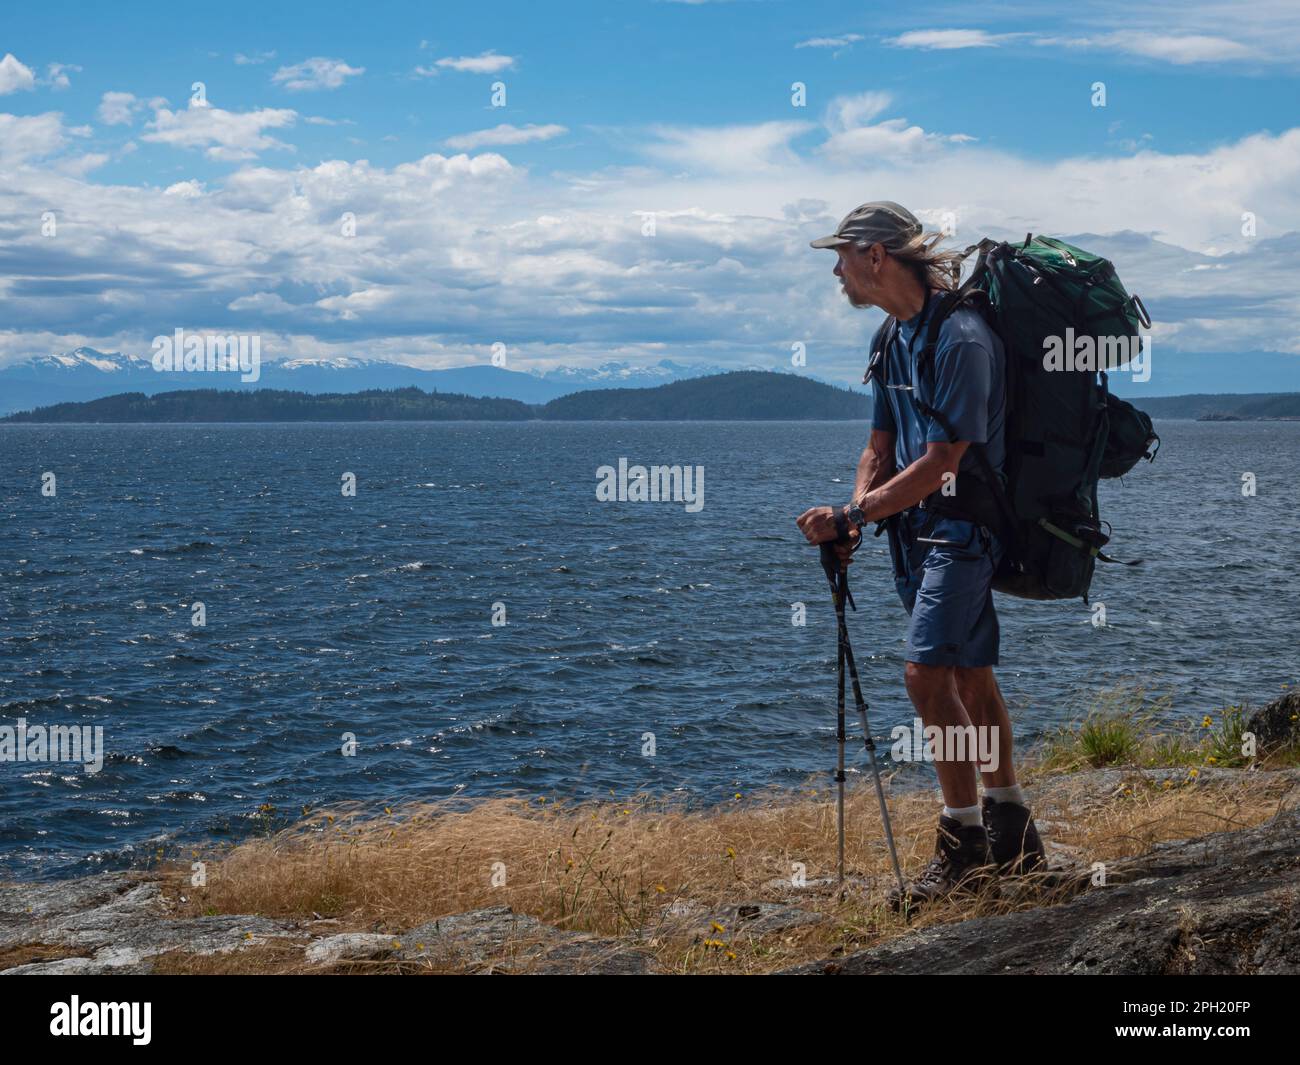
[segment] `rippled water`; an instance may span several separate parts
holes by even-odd
[[[0,763],[0,864],[12,871],[71,872],[93,863],[129,861],[165,842],[240,837],[260,828],[264,803],[289,816],[306,804],[521,792],[569,795],[674,791],[702,803],[824,772],[834,760],[833,622],[815,552],[801,545],[792,518],[808,505],[844,499],[865,430],[845,423],[0,426],[0,723],[103,725],[108,761],[96,776],[66,764]],[[1176,714],[1192,714],[1230,702],[1266,699],[1295,678],[1300,614],[1296,472],[1300,467],[1300,423],[1168,423],[1158,462],[1103,490],[1103,511],[1116,527],[1115,553],[1147,560],[1138,568],[1104,567],[1093,585],[1110,625],[1096,629],[1084,604],[1034,604],[1001,599],[1004,685],[1022,740],[1075,716],[1105,685],[1136,680],[1173,695]],[[883,541],[870,542],[853,568],[859,610],[851,625],[878,736],[912,717],[900,685],[905,616],[893,595]],[[705,466],[705,508],[690,514],[681,503],[598,503],[595,469],[619,460]],[[57,474],[57,497],[40,495],[42,472]],[[1258,496],[1242,497],[1241,474],[1258,476]],[[194,601],[206,604],[207,627],[190,625]],[[356,498],[340,494],[343,473],[357,474]],[[791,625],[793,603],[807,603],[807,626]],[[340,754],[345,732],[357,737],[355,757]],[[645,732],[655,733],[656,757],[641,754]],[[492,625],[498,602],[508,624]]]

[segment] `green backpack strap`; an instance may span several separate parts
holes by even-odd
[[[1089,553],[1096,558],[1107,563],[1126,565],[1132,566],[1141,564],[1143,559],[1122,560],[1107,555],[1101,549],[1102,545],[1090,544],[1060,528],[1044,518],[1040,518],[1037,524],[1048,533],[1082,552]]]

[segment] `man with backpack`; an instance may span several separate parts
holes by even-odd
[[[913,906],[978,886],[995,872],[1019,875],[1045,867],[1044,851],[1013,766],[1011,723],[992,668],[998,664],[999,630],[992,595],[994,577],[1006,551],[1007,524],[990,479],[1001,483],[1006,456],[1007,360],[1001,340],[975,308],[952,302],[961,257],[938,249],[939,234],[924,234],[920,222],[898,203],[867,202],[847,216],[833,235],[812,242],[814,248],[834,248],[839,258],[834,270],[852,307],[879,307],[890,316],[872,346],[873,428],[858,465],[854,495],[844,507],[811,507],[797,521],[810,544],[834,541],[845,566],[868,523],[887,522],[896,586],[909,617],[904,684],[923,725],[945,737],[985,731],[982,741],[933,751],[944,802],[933,860],[904,894],[892,893],[896,907]],[[977,766],[977,751],[991,749],[996,756]],[[983,779],[983,803],[977,791],[976,775]]]

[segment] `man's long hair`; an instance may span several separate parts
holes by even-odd
[[[949,291],[957,287],[960,281],[961,264],[961,253],[953,249],[939,249],[939,245],[945,238],[945,234],[938,232],[921,233],[898,250],[887,250],[889,254],[910,267],[919,281],[931,289]]]

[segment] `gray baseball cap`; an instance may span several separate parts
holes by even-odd
[[[834,234],[812,241],[810,246],[817,249],[831,248],[850,243],[868,244],[880,243],[890,250],[896,250],[922,233],[922,224],[908,209],[892,201],[873,201],[857,207],[842,220]]]

